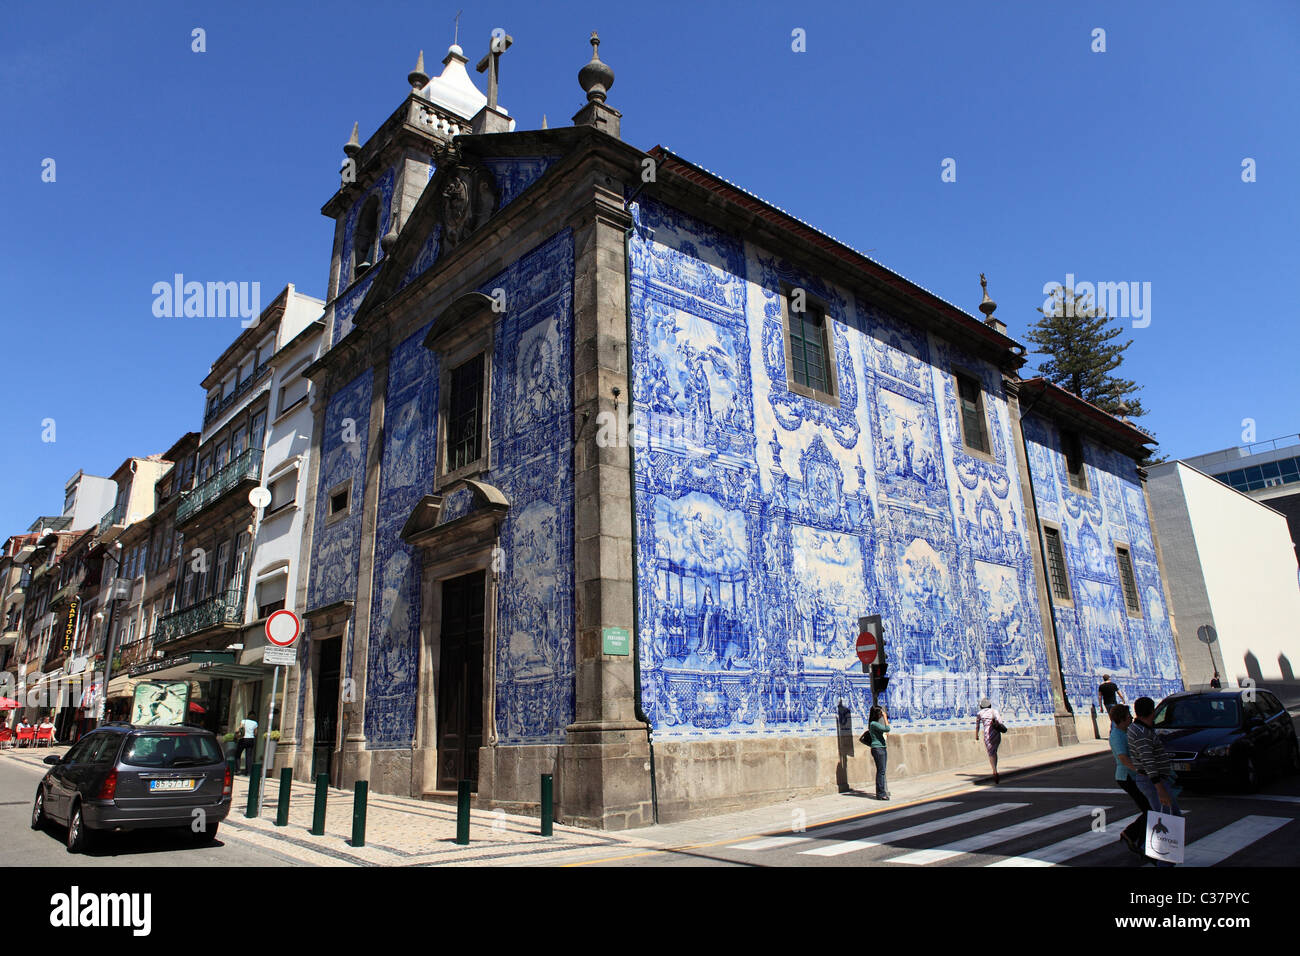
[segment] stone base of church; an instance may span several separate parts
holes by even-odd
[[[750,808],[801,797],[856,789],[874,793],[875,765],[868,749],[854,737],[809,737],[655,743],[659,820],[664,823]],[[892,781],[986,761],[984,746],[975,739],[973,720],[970,730],[900,733],[889,737],[888,777]],[[1053,723],[1014,727],[1003,739],[1000,756],[1012,755],[1058,747],[1057,729]]]

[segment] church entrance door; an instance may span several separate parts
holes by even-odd
[[[480,571],[443,581],[442,592],[438,689],[438,789],[455,790],[462,779],[471,781],[471,789],[477,791],[479,749],[483,741],[484,588],[485,574]]]

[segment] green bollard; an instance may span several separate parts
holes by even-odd
[[[470,841],[469,837],[470,825],[470,807],[471,783],[467,780],[461,780],[458,784],[457,815],[457,826],[455,843],[459,845],[468,845]]]
[[[324,835],[325,820],[327,800],[328,776],[322,773],[316,777],[316,787],[314,803],[313,821],[310,833],[317,836]]]
[[[252,769],[249,780],[248,801],[245,816],[253,819],[259,815],[258,793],[259,789],[258,785],[261,777],[261,763],[254,763]]]
[[[292,770],[289,766],[282,769],[277,806],[277,813],[275,821],[276,826],[282,827],[287,825],[292,782]]]
[[[355,782],[352,833],[352,847],[365,847],[366,812],[367,808],[368,781],[360,780]]]
[[[553,776],[549,774],[541,774],[541,836],[553,836]]]

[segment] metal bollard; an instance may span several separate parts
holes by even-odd
[[[250,819],[259,816],[259,784],[261,777],[261,763],[254,763],[249,779],[248,801],[245,816]]]
[[[470,825],[470,809],[471,783],[467,780],[460,780],[458,784],[457,813],[457,826],[455,843],[459,845],[468,845],[470,841],[469,837]]]
[[[323,835],[324,831],[326,811],[328,782],[328,776],[323,773],[316,776],[316,785],[312,826],[309,832],[313,835]]]
[[[289,766],[282,769],[277,805],[277,811],[275,825],[282,827],[287,825],[292,782],[292,770]]]
[[[541,774],[541,836],[552,836],[553,832],[553,776],[549,774]]]
[[[351,846],[356,847],[365,847],[366,813],[367,809],[368,781],[358,780],[355,784],[352,830],[352,839]]]

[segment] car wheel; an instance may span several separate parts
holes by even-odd
[[[47,819],[44,808],[44,789],[43,786],[38,789],[33,805],[31,820],[31,828],[34,830],[40,830],[45,826]]]
[[[1243,789],[1247,792],[1254,792],[1258,790],[1260,782],[1258,770],[1253,757],[1248,756],[1243,760],[1242,773],[1242,783]]]
[[[83,853],[89,849],[90,841],[90,833],[85,824],[83,812],[80,803],[73,807],[69,817],[67,841],[67,849],[69,853]]]

